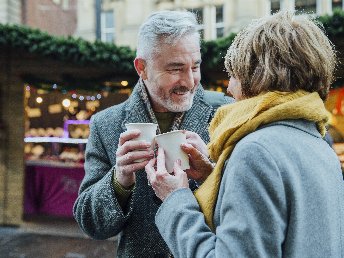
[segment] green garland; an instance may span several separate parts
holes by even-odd
[[[0,47],[9,47],[17,49],[23,49],[31,53],[63,61],[73,62],[79,65],[85,65],[105,66],[113,68],[115,74],[120,74],[133,80],[137,77],[136,72],[133,66],[133,61],[135,57],[135,51],[127,47],[119,47],[115,45],[96,41],[93,43],[80,38],[52,36],[42,31],[24,26],[3,24],[0,24]],[[210,84],[224,86],[217,82],[226,77],[223,64],[225,55],[236,34],[232,33],[229,36],[212,41],[202,41],[201,48],[203,62],[202,65],[202,80],[204,84]],[[335,9],[332,16],[326,15],[316,18],[323,25],[330,38],[344,36],[344,11],[340,9]],[[64,87],[68,88],[70,82],[64,81]],[[30,81],[30,83],[39,84],[39,77],[36,82]],[[98,82],[99,88],[104,86]],[[45,85],[52,83],[45,81]]]
[[[66,37],[60,37],[52,36],[42,31],[24,26],[3,24],[0,24],[0,46],[9,46],[13,48],[25,49],[30,53],[38,54],[42,56],[50,57],[58,60],[72,62],[83,65],[87,65],[92,64],[101,66],[104,65],[114,67],[118,73],[126,73],[133,69],[132,62],[135,56],[135,52],[128,47],[118,47],[114,45],[96,41],[93,43],[87,41],[80,38]]]

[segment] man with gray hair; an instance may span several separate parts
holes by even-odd
[[[125,131],[125,123],[158,123],[158,134],[173,130],[187,130],[186,135],[188,143],[201,150],[207,155],[206,147],[202,143],[201,139],[205,142],[209,142],[208,125],[218,107],[233,100],[220,93],[204,91],[200,83],[201,76],[200,71],[201,57],[200,50],[200,38],[197,21],[193,13],[181,11],[161,11],[151,15],[139,29],[137,55],[134,61],[134,65],[140,78],[128,100],[98,113],[91,118],[90,134],[86,150],[85,163],[85,177],[80,187],[79,195],[74,206],[74,215],[81,228],[90,236],[97,239],[106,239],[121,234],[118,250],[118,257],[169,257],[170,253],[167,246],[161,237],[154,223],[154,218],[160,204],[147,180],[144,168],[150,159],[154,157],[150,144],[136,139],[139,135],[140,131]],[[188,148],[184,145],[183,150],[190,155],[191,166],[193,166],[193,154],[188,152]],[[190,178],[190,187],[194,188],[198,184]],[[146,161],[134,162],[140,159],[146,159]]]

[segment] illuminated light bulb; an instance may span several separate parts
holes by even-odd
[[[77,98],[77,94],[73,93],[75,94],[72,94],[72,98],[75,98],[73,99]]]
[[[71,103],[69,99],[65,99],[62,101],[62,105],[66,108],[68,108],[69,107]]]
[[[43,98],[41,97],[37,97],[36,100],[36,102],[40,104],[41,103],[43,102]]]
[[[97,96],[97,99],[101,99],[101,94],[97,94],[96,98]]]
[[[124,86],[128,86],[128,81],[121,81],[121,85]]]

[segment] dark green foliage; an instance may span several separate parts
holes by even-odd
[[[318,21],[323,24],[324,28],[327,33],[329,37],[338,36],[343,36],[344,34],[344,12],[343,10],[338,8],[339,9],[334,9],[333,14],[334,15],[327,15],[321,16],[317,18]]]
[[[216,41],[206,41],[202,42],[201,49],[203,62],[202,65],[202,69],[206,69],[215,70],[219,71],[224,69],[224,58],[227,52],[227,50],[231,44],[233,40],[236,35],[235,33],[231,33],[229,36],[215,40]]]
[[[17,25],[8,25],[0,24],[0,46],[8,46],[15,48],[23,49],[31,53],[53,58],[63,61],[74,62],[81,65],[87,65],[91,64],[98,65],[105,65],[115,68],[118,73],[124,72],[127,73],[134,70],[132,63],[136,53],[128,47],[118,47],[115,45],[96,41],[93,43],[87,41],[79,38],[67,37],[60,37],[52,36],[39,30]]]

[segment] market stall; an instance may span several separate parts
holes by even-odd
[[[77,196],[79,187],[84,175],[84,153],[89,133],[89,125],[91,116],[97,112],[112,105],[123,101],[127,98],[130,90],[114,93],[104,92],[94,92],[80,91],[60,92],[55,85],[53,91],[37,89],[31,85],[25,85],[25,136],[24,140],[25,166],[24,217],[29,218],[36,216],[72,217],[72,208]]]
[[[24,212],[25,216],[45,215],[63,217],[72,217],[72,211],[73,205],[78,194],[78,190],[82,179],[84,176],[84,170],[82,165],[69,165],[56,162],[51,162],[43,163],[45,162],[30,163],[26,163],[25,176],[25,185]]]
[[[328,98],[326,102],[326,107],[330,113],[329,128],[328,130],[333,140],[333,147],[338,156],[342,166],[344,172],[344,85],[343,87],[339,87],[331,90]]]

